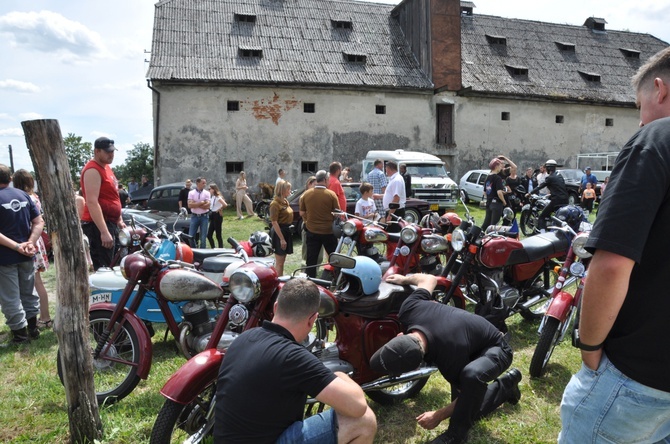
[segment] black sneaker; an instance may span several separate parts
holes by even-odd
[[[29,341],[28,332],[26,327],[16,330],[12,330],[13,338],[11,342],[14,344],[21,344],[28,343]]]
[[[499,382],[502,386],[504,390],[508,392],[507,402],[515,406],[519,401],[521,397],[521,393],[518,385],[522,378],[521,372],[517,368],[513,368],[498,378]]]
[[[31,339],[35,339],[39,338],[40,334],[40,331],[37,325],[37,317],[34,317],[27,320],[28,324],[27,328],[28,334]]]
[[[446,431],[427,444],[461,444],[467,442],[467,433],[465,436],[459,437],[452,433]]]

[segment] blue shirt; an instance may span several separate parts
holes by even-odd
[[[592,184],[595,190],[595,186],[598,182],[597,178],[592,174],[585,174],[582,176],[581,183],[581,188],[585,190],[587,182]]]
[[[9,186],[4,188],[0,188],[0,233],[13,240],[17,243],[21,243],[25,242],[29,239],[32,228],[32,220],[39,216],[40,214],[31,198],[23,191]],[[0,265],[10,265],[32,260],[32,258],[24,255],[11,248],[0,246]]]

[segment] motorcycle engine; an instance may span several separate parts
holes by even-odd
[[[515,288],[505,284],[500,288],[500,294],[503,302],[506,306],[511,308],[515,306],[518,301],[521,297],[520,292]]]

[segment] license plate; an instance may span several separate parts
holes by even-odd
[[[90,303],[91,305],[95,303],[106,302],[111,302],[112,298],[112,296],[111,292],[107,292],[103,293],[99,293],[93,294],[90,297]]]
[[[439,209],[439,204],[431,204],[430,207],[430,211],[438,211]]]

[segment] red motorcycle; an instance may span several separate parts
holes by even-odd
[[[588,263],[592,254],[584,249],[591,227],[581,209],[574,206],[566,206],[558,210],[552,219],[561,224],[561,228],[575,235],[551,295],[551,299],[538,330],[539,340],[531,360],[529,371],[531,377],[539,377],[543,375],[554,349],[564,338],[573,325],[572,332],[573,345],[577,346],[579,309],[587,271]],[[578,283],[574,295],[567,291],[574,283]]]
[[[333,253],[330,257],[330,264],[338,269],[343,278],[342,288],[334,293],[320,285],[321,301],[316,331],[305,346],[319,357],[325,365],[334,371],[342,371],[349,374],[374,401],[384,404],[391,404],[413,396],[420,392],[435,367],[423,367],[393,378],[374,372],[369,366],[369,360],[376,351],[404,329],[397,318],[398,309],[413,289],[383,282],[379,265],[373,260],[364,256],[354,257]],[[199,443],[210,436],[214,422],[214,407],[218,372],[226,350],[211,348],[192,358],[173,375],[160,392],[166,399],[154,425],[150,442],[156,444],[179,442]],[[257,326],[261,319],[268,319],[279,290],[274,284],[277,276],[271,277],[258,264],[247,263],[234,272],[230,280],[231,294],[218,322],[227,323],[229,315],[239,312],[252,313],[246,320],[245,329]],[[328,332],[332,327],[337,333],[334,342],[328,342]],[[328,281],[312,280],[318,283],[328,285]]]

